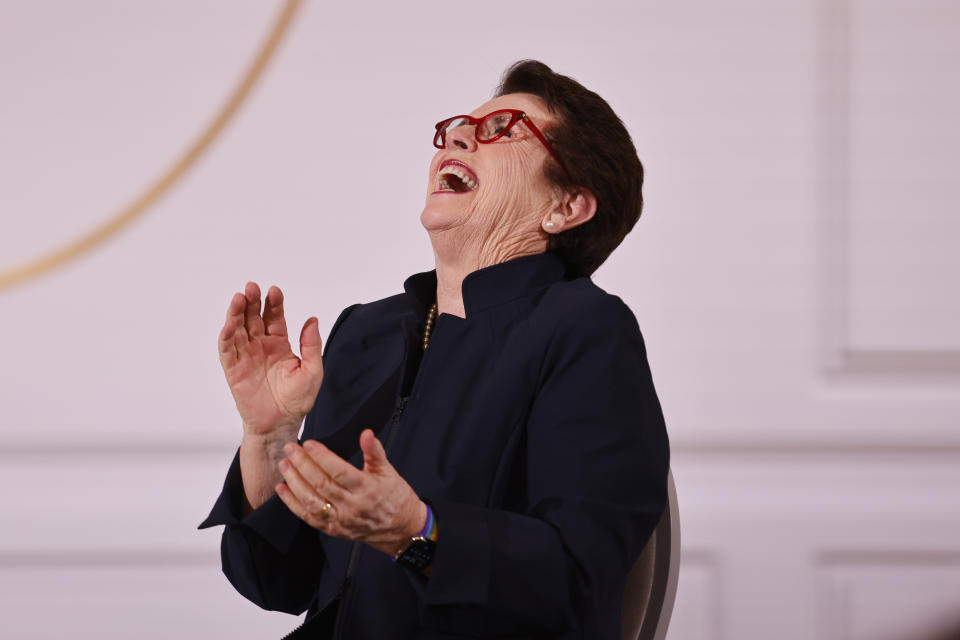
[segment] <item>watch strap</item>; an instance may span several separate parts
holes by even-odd
[[[393,559],[397,563],[413,567],[418,570],[426,568],[432,561],[438,537],[438,529],[436,520],[430,505],[426,503],[427,515],[424,528],[401,549],[397,552]]]

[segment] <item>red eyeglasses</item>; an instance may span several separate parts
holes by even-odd
[[[505,136],[511,139],[517,138],[520,130],[513,130],[518,122],[523,121],[527,127],[540,141],[565,172],[569,173],[563,162],[542,133],[523,111],[512,109],[500,109],[478,118],[467,115],[454,116],[437,123],[433,144],[437,148],[442,149],[446,147],[446,138],[447,132],[461,126],[471,125],[475,126],[475,138],[478,143],[491,143]]]

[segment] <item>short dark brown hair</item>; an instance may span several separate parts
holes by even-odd
[[[543,128],[543,132],[568,169],[570,176],[549,156],[545,163],[545,176],[553,184],[562,190],[573,190],[579,187],[589,189],[597,199],[597,212],[591,220],[574,228],[550,236],[547,250],[558,254],[576,275],[590,275],[602,264],[638,221],[642,208],[642,187],[644,171],[631,138],[622,122],[605,100],[570,77],[558,74],[541,62],[533,60],[521,60],[510,66],[503,75],[494,96],[516,93],[530,93],[543,100],[555,120],[553,124]]]

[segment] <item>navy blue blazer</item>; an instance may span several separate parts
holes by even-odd
[[[472,272],[461,283],[466,316],[439,315],[426,353],[421,346],[424,317],[437,292],[435,271],[416,274],[403,283],[406,293],[345,309],[332,328],[323,353],[325,376],[315,404],[305,422],[302,439],[319,439],[358,467],[363,464],[357,441],[363,428],[375,428],[397,470],[435,511],[439,538],[430,578],[402,567],[378,550],[326,536],[297,519],[276,496],[241,518],[242,482],[236,457],[215,506],[201,527],[223,524],[222,561],[224,573],[239,592],[262,608],[311,615],[332,601],[321,630],[311,630],[309,636],[355,639],[463,638],[467,637],[619,639],[620,603],[626,574],[651,534],[665,506],[669,451],[663,416],[649,370],[644,343],[634,315],[620,299],[603,291],[588,278],[569,278],[559,257],[549,253],[519,258]]]

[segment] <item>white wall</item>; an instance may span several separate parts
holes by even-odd
[[[327,329],[343,306],[398,292],[406,274],[433,267],[420,222],[433,122],[484,102],[509,62],[534,56],[601,93],[626,121],[647,169],[645,213],[635,230],[595,277],[599,284],[624,298],[638,316],[670,431],[681,507],[684,560],[671,639],[921,639],[960,622],[960,265],[956,252],[960,115],[956,2],[839,0],[495,3],[472,13],[449,3],[334,3],[306,0],[254,91],[212,146],[157,203],[114,239],[42,276],[0,289],[0,618],[10,638],[107,637],[172,637],[232,626],[236,637],[277,637],[297,622],[288,616],[263,612],[236,596],[218,570],[217,532],[193,530],[213,501],[240,431],[215,352],[215,338],[229,297],[249,279],[284,287],[293,325],[314,314]],[[122,210],[186,151],[241,78],[283,3],[198,0],[147,4],[87,1],[0,4],[0,275],[83,234]]]

